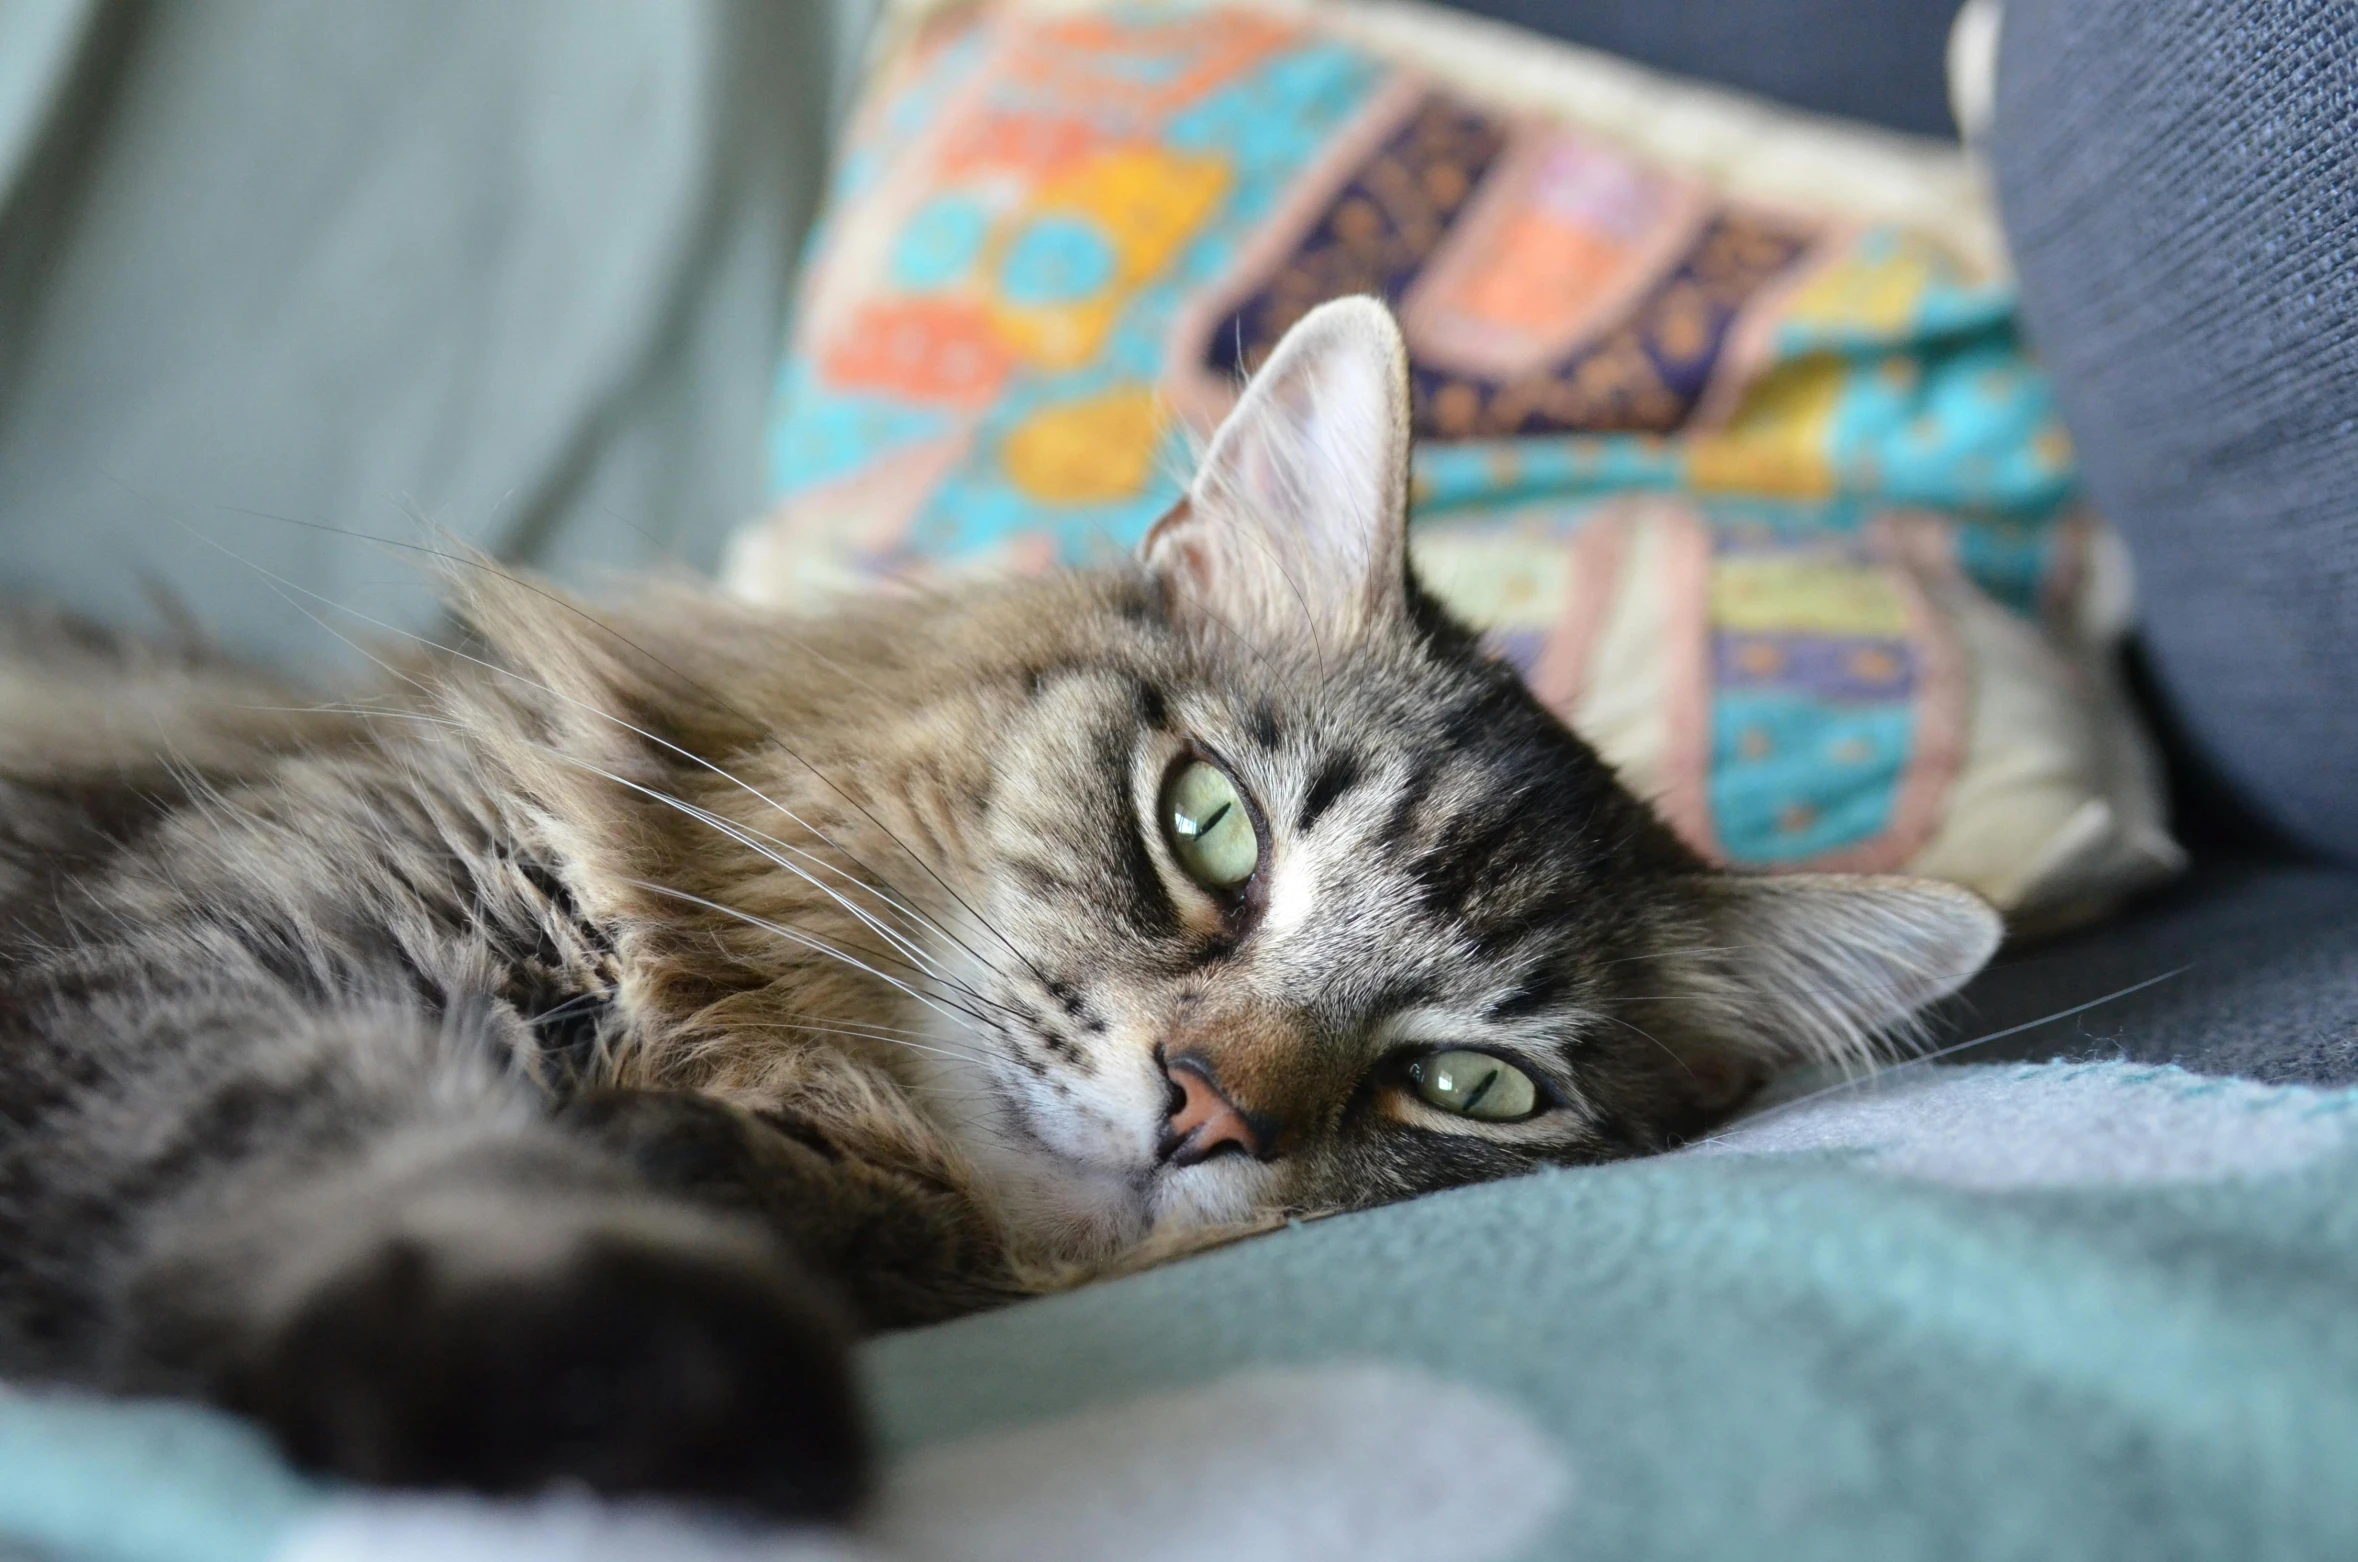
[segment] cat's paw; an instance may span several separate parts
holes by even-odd
[[[552,1253],[501,1253],[413,1234],[388,1237],[311,1289],[245,1356],[223,1397],[270,1429],[298,1465],[375,1484],[519,1493],[571,1482],[604,1492],[668,1494],[740,1505],[795,1519],[842,1518],[861,1496],[866,1451],[849,1370],[847,1338],[824,1298],[769,1248],[724,1232],[660,1232],[638,1225],[577,1232]],[[537,1247],[546,1237],[519,1232],[520,1247]]]

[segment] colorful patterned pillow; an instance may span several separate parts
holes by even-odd
[[[2043,377],[2018,344],[2002,257],[1972,166],[1956,151],[1806,119],[1469,19],[1409,6],[1001,4],[910,6],[855,126],[809,266],[773,431],[777,509],[738,539],[729,573],[737,589],[772,602],[972,567],[1036,569],[1128,550],[1179,494],[1193,448],[1286,327],[1320,299],[1366,291],[1391,301],[1410,339],[1417,401],[1415,552],[1423,574],[1705,854],[1761,868],[1907,869],[1971,885],[2024,926],[2072,921],[2175,869],[2150,761],[2108,665],[2128,607],[2121,553],[2076,497],[2076,466]]]

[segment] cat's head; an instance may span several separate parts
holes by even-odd
[[[1413,580],[1405,542],[1410,437],[1406,351],[1386,310],[1361,298],[1319,308],[1288,334],[1212,441],[1186,499],[1149,535],[1135,571],[1044,602],[1076,619],[1027,672],[1021,712],[1006,720],[959,890],[1005,942],[960,969],[975,998],[932,1022],[931,1099],[1018,1221],[1057,1250],[1103,1246],[1158,1229],[1363,1205],[1559,1163],[1658,1149],[1710,1123],[1781,1062],[1871,1060],[1876,1042],[1979,968],[2000,938],[1995,914],[1965,890],[1897,877],[1743,876],[1709,870]]]
[[[1995,914],[1965,890],[1899,878],[1738,875],[1710,870],[1414,581],[1407,558],[1408,371],[1400,332],[1378,303],[1350,299],[1320,308],[1289,333],[1213,439],[1185,501],[1154,528],[1135,564],[797,622],[735,614],[707,601],[645,617],[620,641],[535,590],[504,590],[475,617],[548,690],[572,690],[547,720],[631,791],[553,810],[581,850],[613,873],[588,898],[637,928],[639,1003],[674,1003],[705,1072],[658,1057],[653,1077],[775,1094],[814,1045],[868,1046],[972,1165],[986,1194],[1035,1253],[1085,1259],[1155,1234],[1389,1201],[1430,1189],[1657,1149],[1706,1127],[1781,1063],[1871,1061],[1878,1042],[1980,967],[2000,937]]]

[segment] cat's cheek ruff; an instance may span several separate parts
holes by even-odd
[[[963,1112],[937,1120],[978,1174],[978,1187],[1022,1253],[1045,1258],[1108,1256],[1143,1239],[1151,1227],[1151,1212],[1142,1179],[1112,1166],[1085,1161],[1061,1153],[1043,1136],[1043,1128],[1076,1114],[1042,1112],[1019,1090],[993,1090],[987,1099],[988,1122],[976,1120],[983,1101],[971,1101]]]
[[[1119,1023],[1088,1039],[1095,1065],[1084,1072],[1051,1058],[1026,1058],[1008,1045],[985,1053],[950,1027],[940,1026],[916,1064],[920,1084],[913,1098],[977,1173],[979,1189],[1029,1254],[1071,1256],[1109,1253],[1143,1238],[1151,1226],[1155,1138],[1162,1119],[1162,1093],[1146,1067],[1147,1052],[1122,1045],[1130,1027]],[[1138,1052],[1138,1067],[1126,1070],[1115,1065],[1132,1049]]]

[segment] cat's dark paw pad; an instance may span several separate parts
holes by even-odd
[[[668,1494],[718,1501],[794,1518],[842,1518],[860,1498],[866,1456],[843,1333],[824,1300],[788,1267],[750,1245],[592,1232],[544,1264],[489,1262],[413,1237],[393,1238],[313,1291],[241,1368],[227,1398],[270,1428],[297,1464],[372,1483],[518,1493],[572,1481],[603,1492]]]

